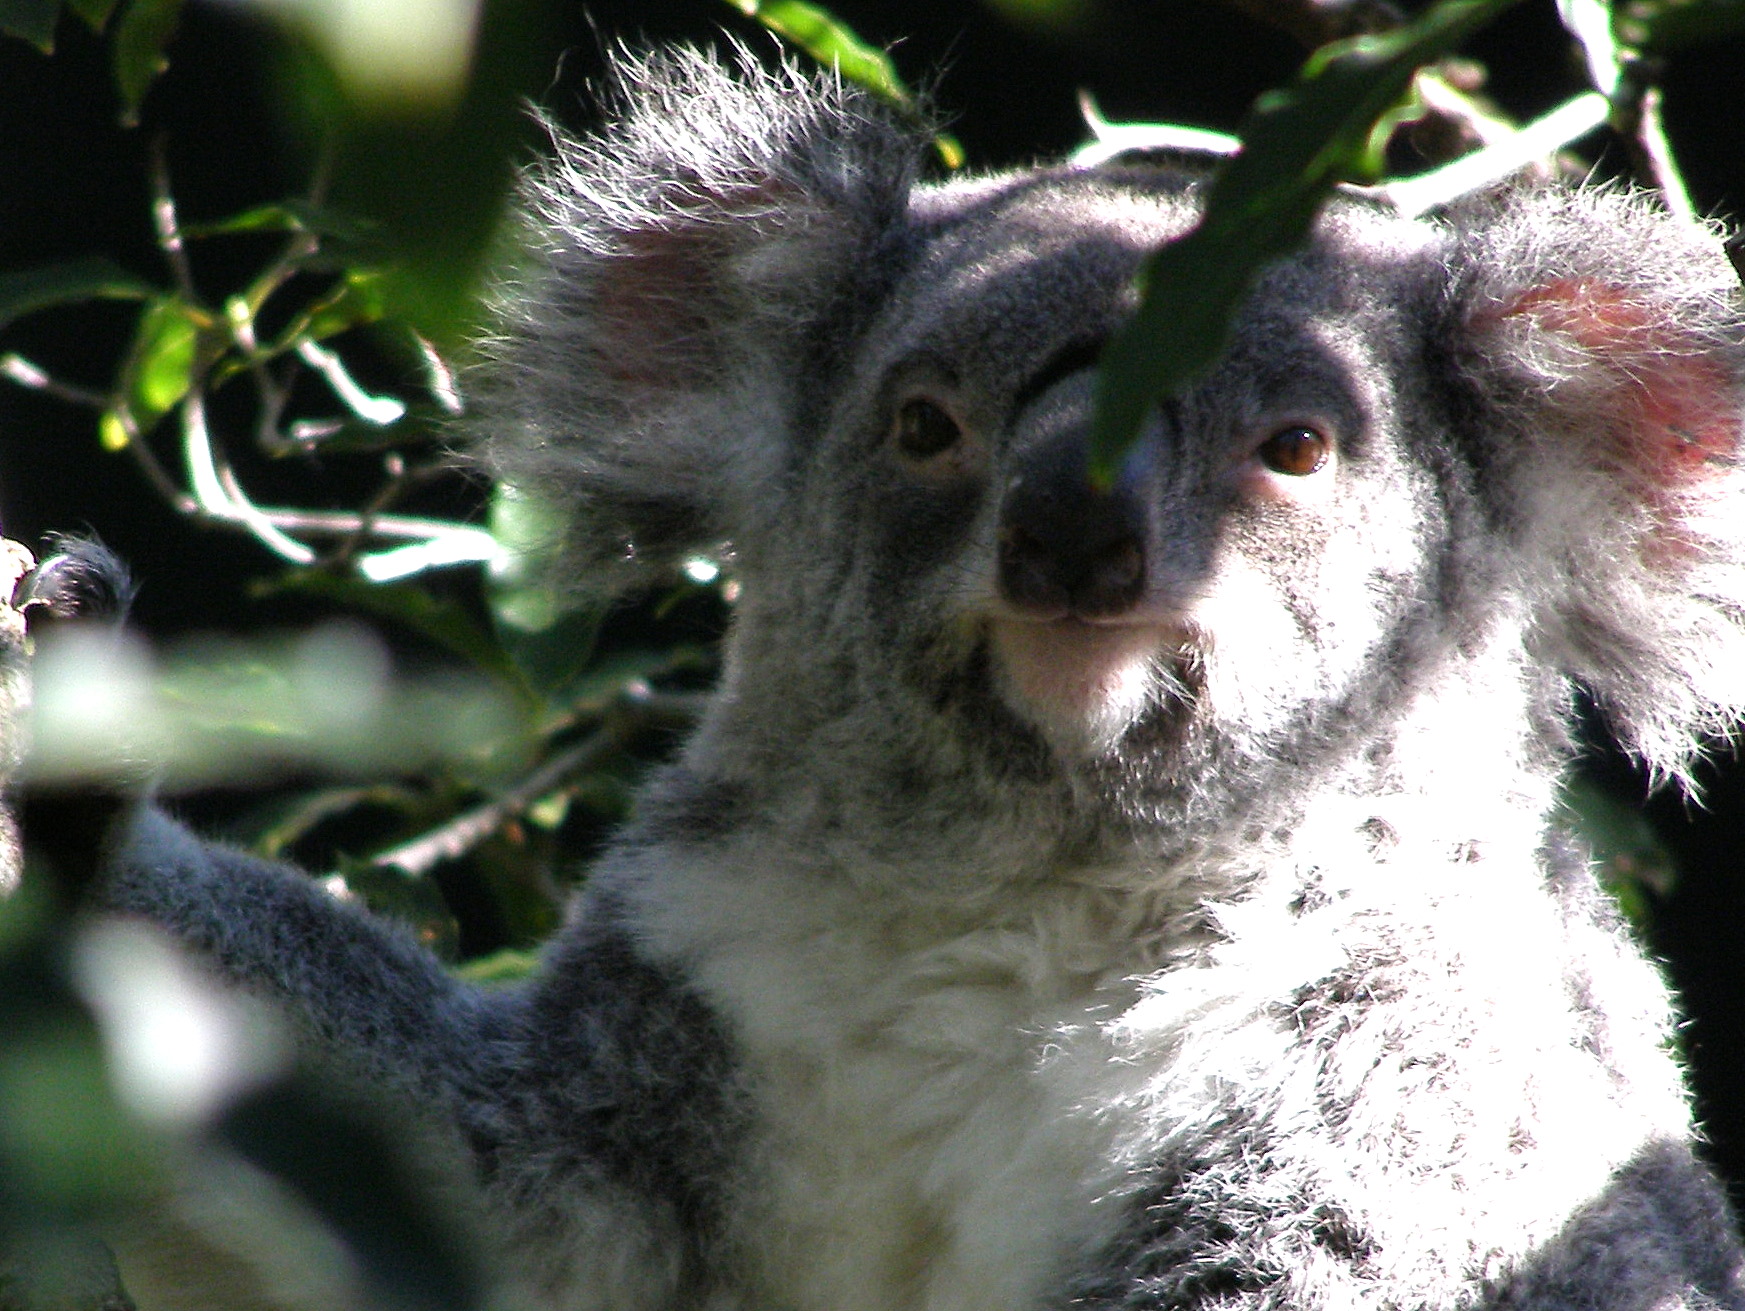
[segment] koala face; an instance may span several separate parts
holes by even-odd
[[[1735,280],[1709,235],[1617,190],[1506,189],[1416,221],[1354,193],[1334,198],[1305,248],[1261,276],[1208,375],[1158,404],[1110,488],[1090,483],[1086,456],[1101,345],[1133,309],[1143,258],[1196,222],[1209,165],[1184,160],[919,183],[924,142],[853,92],[790,72],[741,80],[701,56],[627,72],[622,117],[593,142],[568,142],[530,185],[532,267],[510,282],[496,359],[479,397],[492,468],[511,483],[556,491],[572,514],[566,569],[585,586],[610,590],[695,551],[731,544],[743,589],[721,694],[688,759],[696,770],[809,805],[863,812],[842,830],[902,834],[1022,827],[1056,841],[1176,843],[1285,823],[1317,797],[1425,790],[1424,773],[1465,755],[1470,793],[1496,792],[1495,768],[1552,774],[1577,683],[1645,761],[1673,773],[1745,706],[1731,657],[1745,603],[1731,500],[1742,355]]]
[[[748,594],[784,594],[787,605],[748,604],[744,622],[780,635],[762,660],[803,656],[913,742],[940,742],[944,757],[976,760],[983,776],[1065,781],[1080,802],[1150,822],[1214,795],[1230,800],[1218,777],[1255,780],[1266,764],[1338,749],[1337,723],[1388,694],[1402,626],[1429,614],[1451,525],[1436,472],[1418,454],[1427,398],[1400,386],[1400,361],[1426,330],[1413,284],[1436,253],[1434,238],[1352,202],[1299,260],[1272,270],[1237,326],[1224,361],[1199,387],[1160,406],[1109,489],[1091,485],[1087,455],[1100,347],[1133,306],[1140,260],[1194,221],[1196,178],[1157,168],[1068,174],[920,194],[907,238],[876,273],[888,289],[852,335],[814,433],[795,442],[789,489],[769,532],[742,551]]]

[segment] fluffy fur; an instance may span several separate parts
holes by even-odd
[[[451,1129],[520,1294],[546,1308],[1002,1311],[1062,1307],[1745,1308],[1727,1207],[1695,1157],[1665,991],[1550,818],[1578,687],[1649,766],[1675,777],[1745,703],[1745,511],[1737,462],[1745,320],[1719,244],[1621,191],[1504,191],[1415,223],[1355,196],[1333,203],[1306,250],[1265,274],[1210,377],[1160,405],[1112,491],[1083,476],[1097,346],[1130,309],[1140,259],[1193,223],[1203,174],[1194,164],[1144,163],[918,184],[924,139],[832,79],[722,66],[682,52],[627,65],[602,136],[555,146],[529,180],[524,260],[500,287],[501,323],[478,387],[484,455],[501,478],[574,507],[558,574],[589,592],[621,588],[690,553],[730,549],[742,587],[721,688],[679,762],[654,779],[535,982],[521,993],[477,995],[292,872],[203,846],[147,814],[112,877],[109,901],[168,925],[238,982],[282,999],[316,1043]]]

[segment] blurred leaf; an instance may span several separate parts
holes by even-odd
[[[158,299],[141,318],[129,360],[127,395],[141,432],[189,394],[201,329],[189,306],[175,297]]]
[[[20,37],[34,45],[44,54],[52,54],[59,9],[58,0],[0,0],[0,34]]]
[[[424,808],[424,799],[412,789],[400,784],[385,783],[323,788],[286,797],[274,797],[233,830],[248,848],[268,858],[279,858],[323,824],[365,807],[408,813]]]
[[[162,295],[161,290],[105,258],[89,257],[0,275],[0,328],[22,316],[50,307],[99,299],[145,300]]]
[[[462,963],[454,968],[454,974],[471,983],[485,985],[518,983],[532,976],[540,963],[542,953],[515,949],[506,949]]]
[[[116,410],[108,410],[101,415],[99,421],[99,440],[103,449],[112,453],[124,450],[132,440],[132,436],[125,422]]]
[[[333,209],[296,200],[288,200],[256,207],[222,219],[200,223],[184,224],[181,231],[186,238],[204,238],[241,234],[309,232],[324,235],[357,237],[361,233],[357,220]]]
[[[115,79],[123,104],[122,120],[125,126],[137,126],[139,108],[152,83],[169,65],[165,50],[177,27],[183,0],[132,0],[123,14],[114,34],[112,56]]]
[[[1591,854],[1601,881],[1632,923],[1643,928],[1649,917],[1649,896],[1664,897],[1672,891],[1677,879],[1676,862],[1638,807],[1626,802],[1579,774],[1566,782],[1558,799],[1557,821],[1580,840]]]
[[[531,687],[549,701],[563,700],[588,670],[594,652],[602,614],[595,610],[570,610],[559,615],[544,627],[532,629],[498,621],[497,632],[502,648]]]
[[[466,86],[479,24],[480,0],[254,0],[255,6],[296,31],[319,50],[353,104],[375,113],[440,112],[451,108]]]
[[[320,570],[290,571],[261,590],[266,592],[291,591],[322,597],[350,609],[388,620],[448,651],[523,696],[528,688],[516,667],[487,630],[459,603],[438,598],[413,583],[373,583]]]
[[[101,32],[107,24],[117,5],[118,0],[67,0],[67,7],[89,26],[93,31]]]
[[[1338,182],[1378,176],[1377,126],[1404,101],[1417,67],[1446,53],[1517,0],[1443,0],[1410,24],[1391,32],[1333,43],[1315,52],[1291,86],[1260,96],[1242,128],[1243,150],[1221,167],[1211,183],[1204,216],[1194,230],[1150,256],[1141,275],[1143,299],[1132,319],[1116,334],[1103,355],[1092,443],[1092,476],[1109,481],[1156,399],[1188,387],[1221,355],[1234,314],[1264,266],[1300,246],[1322,203]]]
[[[341,860],[338,872],[347,889],[375,913],[385,915],[409,927],[423,946],[445,960],[455,959],[459,927],[435,880],[426,877],[410,876],[401,870],[377,865],[366,859],[348,859]]]
[[[58,633],[38,647],[29,776],[46,783],[69,779],[136,779],[142,769],[159,769],[166,788],[238,783],[295,770],[370,777],[443,765],[466,772],[515,770],[528,747],[520,715],[497,683],[449,669],[421,678],[396,678],[379,643],[353,625],[329,624],[279,643],[204,641],[159,664],[146,649],[110,634]]]
[[[565,511],[544,497],[507,484],[495,487],[489,508],[491,534],[506,551],[510,564],[490,575],[488,595],[494,630],[504,650],[531,687],[548,699],[563,695],[585,671],[594,649],[601,613],[577,608],[560,597],[536,564],[561,537],[568,519]]]
[[[541,572],[539,562],[550,557],[562,541],[568,522],[567,509],[538,491],[499,480],[490,491],[489,530],[505,552],[508,563],[491,575],[488,598],[496,625],[536,632],[556,622],[562,607],[555,590]]]
[[[1745,0],[1626,0],[1613,11],[1614,29],[1620,41],[1629,47],[1652,53],[1671,51],[1694,43],[1728,37],[1745,30]]]
[[[386,1118],[339,1102],[310,1077],[281,1083],[241,1101],[223,1118],[222,1137],[248,1161],[290,1186],[345,1242],[361,1266],[371,1304],[402,1311],[472,1311],[481,1301],[480,1279],[465,1248],[442,1220],[427,1182],[398,1147]]]
[[[340,283],[332,292],[311,304],[303,317],[303,331],[312,337],[320,339],[381,319],[385,312],[382,291],[382,275],[378,271],[366,269],[351,269],[346,272]]]
[[[60,1221],[90,1217],[117,1203],[136,1198],[155,1183],[156,1143],[119,1107],[109,1081],[103,1049],[91,1014],[66,981],[63,955],[47,932],[17,945],[0,960],[0,1217]]]

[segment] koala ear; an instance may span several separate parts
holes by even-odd
[[[1619,740],[1657,773],[1682,779],[1707,738],[1732,734],[1745,710],[1745,477],[1740,468],[1741,421],[1745,408],[1745,321],[1739,285],[1713,232],[1661,212],[1647,198],[1611,189],[1523,191],[1451,216],[1456,226],[1455,331],[1466,371],[1484,394],[1483,472],[1503,522],[1518,541],[1535,654],[1581,681],[1594,696]]]
[[[498,285],[496,334],[486,342],[473,390],[484,459],[498,478],[563,508],[569,534],[560,553],[567,577],[597,590],[625,586],[645,571],[624,565],[662,566],[735,537],[767,503],[822,319],[905,208],[928,138],[835,76],[761,67],[743,50],[732,69],[703,52],[681,50],[617,60],[607,92],[608,125],[590,140],[566,139],[553,128],[554,154],[526,177],[520,265]]]

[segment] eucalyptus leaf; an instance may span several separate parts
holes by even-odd
[[[52,53],[59,10],[58,0],[0,0],[0,34],[19,37],[34,45],[45,54]]]
[[[164,298],[156,303],[143,318],[136,339],[131,372],[131,392],[137,414],[155,416],[166,412],[186,395],[191,385],[201,329],[186,305],[176,298]]]
[[[413,583],[377,584],[317,570],[292,571],[264,590],[291,591],[319,596],[345,607],[382,618],[403,627],[455,655],[525,698],[528,689],[517,669],[487,631],[460,604],[439,598]]]
[[[94,31],[101,32],[107,25],[118,4],[118,0],[67,0],[66,7],[74,13]]]
[[[102,299],[127,300],[145,300],[160,296],[161,290],[106,258],[87,257],[75,260],[0,274],[0,328],[28,314],[47,308]]]
[[[1415,21],[1395,31],[1336,42],[1315,52],[1292,84],[1258,98],[1240,133],[1244,147],[1220,168],[1210,187],[1204,216],[1194,230],[1151,255],[1142,272],[1143,299],[1133,317],[1113,339],[1103,356],[1092,442],[1092,477],[1109,482],[1155,400],[1191,385],[1221,354],[1233,315],[1264,267],[1302,245],[1325,197],[1342,181],[1374,181],[1379,172],[1378,128],[1405,98],[1418,67],[1447,53],[1517,0],[1443,0]]]
[[[118,23],[113,40],[112,67],[123,105],[122,122],[129,127],[137,124],[140,105],[153,82],[169,66],[165,49],[175,32],[184,0],[132,0]]]

